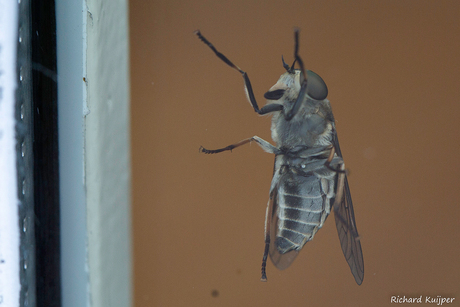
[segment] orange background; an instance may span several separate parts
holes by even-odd
[[[133,196],[133,221],[135,306],[388,306],[392,295],[456,297],[453,306],[460,306],[459,156],[460,76],[460,1],[159,1],[130,0]],[[291,64],[293,57],[293,28],[300,27],[300,53],[307,68],[321,75],[328,85],[342,152],[350,172],[349,181],[364,254],[365,276],[363,285],[357,286],[341,251],[333,218],[329,218],[313,240],[307,244],[289,270],[278,271],[270,262],[267,267],[268,283],[260,283],[260,268],[264,245],[264,218],[274,159],[254,144],[216,155],[199,154],[198,147],[219,148],[255,135],[270,141],[270,117],[259,117],[245,99],[242,76],[218,59],[193,33],[197,28],[223,53],[249,74],[260,107],[266,104],[263,95],[283,73],[281,54]]]

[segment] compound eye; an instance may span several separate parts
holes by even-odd
[[[279,100],[284,95],[285,91],[284,89],[277,89],[279,90],[269,91],[264,94],[264,97],[269,100]]]
[[[327,97],[328,93],[328,90],[326,85],[322,78],[317,74],[312,71],[309,70],[305,73],[307,73],[307,94],[312,98],[316,100],[323,100]]]

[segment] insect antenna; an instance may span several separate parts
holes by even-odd
[[[282,54],[282,59],[283,67],[287,70],[285,71],[289,72],[291,71],[291,67],[286,63],[285,63],[283,55]]]
[[[292,65],[290,67],[286,62],[285,64],[284,58],[282,55],[282,60],[283,66],[286,70],[288,72],[291,74],[295,73],[294,72],[294,67],[296,60],[296,58],[294,61]]]

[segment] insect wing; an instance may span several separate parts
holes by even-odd
[[[337,186],[336,193],[337,197],[334,204],[334,213],[336,225],[342,250],[347,262],[358,285],[361,285],[364,277],[364,264],[361,246],[355,220],[352,201],[347,178],[345,173],[341,173],[337,175]],[[335,150],[340,157],[342,157],[337,137],[335,135],[334,142]]]
[[[299,252],[295,250],[292,250],[286,253],[282,254],[278,251],[275,243],[278,226],[279,219],[278,208],[278,200],[277,186],[273,191],[271,197],[270,195],[268,214],[270,215],[268,216],[270,223],[270,237],[271,239],[269,251],[270,258],[272,262],[278,269],[283,270],[289,267],[294,260],[297,256]]]

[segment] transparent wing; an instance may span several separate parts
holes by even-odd
[[[337,197],[334,204],[334,213],[336,225],[342,250],[357,284],[361,286],[364,276],[364,265],[362,251],[359,237],[355,221],[352,200],[346,175],[342,173],[337,175],[337,184],[336,193]],[[334,141],[335,150],[341,158],[342,156],[336,135]]]
[[[270,236],[271,240],[270,244],[269,251],[270,258],[272,262],[278,269],[283,270],[289,267],[298,255],[299,251],[292,250],[286,253],[282,254],[277,249],[275,242],[276,238],[276,234],[278,227],[278,198],[277,187],[273,191],[269,201],[270,227]]]

